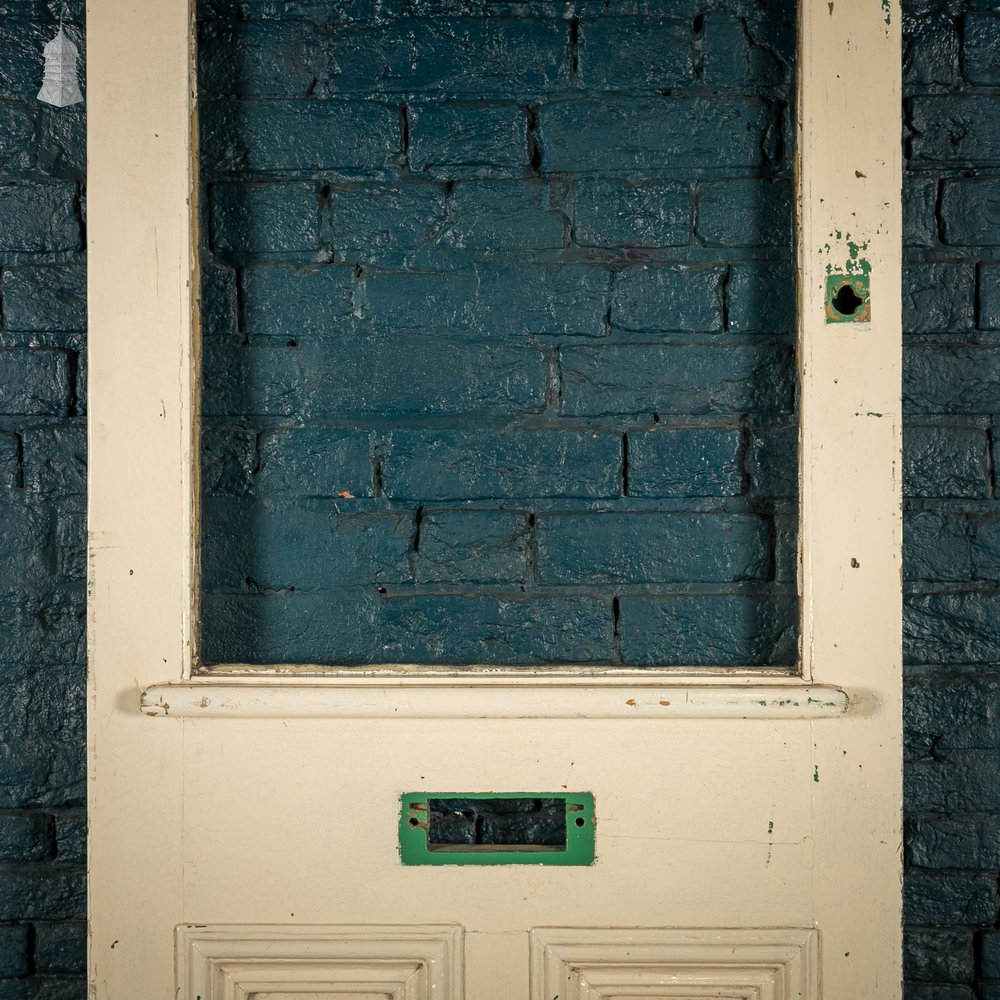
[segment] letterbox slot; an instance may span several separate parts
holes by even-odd
[[[566,850],[566,803],[563,799],[523,797],[519,798],[459,799],[429,798],[427,840],[429,850],[482,851],[500,850],[511,851],[545,851]]]
[[[403,864],[546,864],[579,865],[592,863],[594,856],[594,802],[590,793],[418,793],[402,795],[399,834]]]

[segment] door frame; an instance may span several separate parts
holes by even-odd
[[[92,662],[98,663],[105,634],[119,647],[135,613],[143,623],[130,658],[161,665],[143,676],[141,705],[145,714],[352,714],[596,716],[763,715],[819,717],[842,714],[850,703],[880,698],[883,678],[856,674],[859,660],[870,656],[883,666],[885,688],[898,688],[901,626],[901,149],[883,138],[900,132],[900,18],[895,0],[841,0],[836,5],[803,3],[799,31],[796,180],[800,411],[799,573],[800,654],[795,669],[449,669],[395,665],[344,669],[279,665],[267,668],[232,665],[201,672],[197,664],[199,359],[196,65],[191,0],[174,0],[158,12],[130,10],[121,0],[91,0],[88,18],[90,417],[90,638]],[[863,269],[872,289],[870,322],[829,323],[827,300],[829,274]],[[104,589],[127,562],[133,572],[119,589]],[[136,516],[121,517],[126,499]]]
[[[91,916],[97,928],[120,916],[121,894],[109,887],[118,862],[102,847],[100,829],[143,807],[150,759],[163,760],[157,794],[181,795],[184,769],[173,758],[175,734],[142,716],[510,718],[620,718],[624,719],[719,718],[817,719],[817,725],[851,725],[859,752],[883,789],[877,815],[847,801],[829,823],[863,822],[885,847],[892,884],[900,839],[901,581],[901,20],[899,0],[802,0],[799,35],[796,164],[800,410],[800,659],[796,671],[738,669],[459,671],[406,667],[199,674],[196,665],[198,450],[198,325],[197,138],[192,0],[140,5],[122,0],[88,0],[88,529],[89,756],[91,828]],[[828,323],[828,278],[858,270],[871,283],[870,321]],[[179,827],[169,817],[144,849],[171,854]],[[101,996],[104,955],[94,938],[90,973]],[[818,740],[814,766],[835,765],[834,744]],[[898,926],[877,932],[898,953]],[[145,741],[147,760],[129,760],[136,739]]]

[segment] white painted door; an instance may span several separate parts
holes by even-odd
[[[96,997],[196,998],[518,1000],[728,997],[894,999],[900,980],[900,283],[899,16],[897,0],[803,2],[799,64],[799,201],[801,429],[801,659],[794,673],[728,670],[576,672],[349,671],[247,678],[193,677],[196,397],[191,12],[182,0],[152,4],[91,0],[88,18],[90,345],[90,973]],[[403,865],[399,854],[400,795],[436,792],[592,793],[595,862],[585,865]],[[828,279],[851,271],[849,240],[863,250],[870,267],[871,320],[827,323]]]

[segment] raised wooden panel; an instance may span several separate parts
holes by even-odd
[[[463,1000],[463,931],[452,925],[386,926],[183,925],[177,928],[177,968],[178,1000],[433,1000]]]
[[[811,929],[640,929],[538,928],[531,930],[531,1000],[630,1000],[637,997],[647,1000],[812,1000],[818,1000],[818,933]]]

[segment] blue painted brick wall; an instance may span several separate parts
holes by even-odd
[[[1000,934],[997,927],[1000,682],[996,680],[1000,519],[993,507],[997,450],[992,424],[1000,353],[1000,243],[988,219],[969,214],[964,191],[986,192],[1000,169],[993,147],[1000,117],[1000,7],[989,0],[908,0],[905,21],[909,141],[906,185],[907,473],[906,905],[908,1000],[995,1000],[1000,994]],[[84,996],[83,629],[84,532],[82,386],[85,315],[82,241],[84,120],[82,108],[55,110],[35,104],[42,45],[52,31],[51,12],[38,0],[0,2],[0,172],[5,224],[0,251],[0,491],[3,582],[0,609],[0,999],[78,998]],[[220,354],[214,377],[268,420],[217,421],[205,432],[205,492],[232,520],[257,515],[255,485],[270,478],[269,492],[300,491],[300,517],[331,512],[316,499],[346,490],[369,500],[386,491],[371,438],[349,424],[332,429],[281,425],[282,384],[242,384],[225,372],[242,346],[288,355],[288,341],[331,338],[355,315],[353,268],[279,268],[289,236],[258,229],[249,229],[224,251],[237,256],[257,239],[276,242],[253,267],[227,263],[205,269],[205,318]],[[415,510],[412,506],[347,510],[327,548],[350,575],[369,551],[381,579],[409,577],[408,589],[451,582],[457,570],[471,586],[524,586],[541,518],[523,509],[427,507],[421,512],[419,552],[411,552]],[[788,499],[795,493],[788,425],[667,424],[629,429],[630,498],[729,498],[749,495]],[[586,177],[573,186],[573,233],[576,247],[621,252],[640,263],[668,248],[684,247],[677,264],[692,261],[693,205],[683,179]],[[730,18],[708,11],[691,54],[664,21],[652,56],[633,33],[625,89],[661,73],[678,87],[696,68],[705,82],[738,71],[756,86],[788,60],[787,40],[761,19],[749,35]],[[237,72],[282,96],[296,73],[295,93],[323,95],[318,48],[278,60],[276,45],[363,5],[315,0],[217,0],[202,11],[207,31],[240,31],[258,22],[274,29],[265,45],[239,47]],[[420,262],[421,230],[441,220],[434,203],[389,186],[372,190],[398,222],[382,228],[320,177],[304,216],[315,220],[314,237],[299,217],[293,247],[313,239],[318,262],[328,262],[340,207],[341,241],[357,257],[395,252]],[[759,251],[731,256],[725,318],[729,332],[790,329],[790,319],[777,323],[758,306],[791,281],[789,265]],[[478,617],[537,651],[544,648],[546,615],[588,616],[587,600],[561,596],[533,618],[522,603],[492,601],[487,592],[475,607]],[[622,22],[579,23],[577,72],[592,86],[619,87],[606,76],[632,26]],[[259,591],[260,614],[231,593],[233,650],[243,623],[263,636],[248,647],[259,652],[287,625],[288,594]],[[409,608],[408,650],[435,645],[435,616],[472,597],[440,593],[421,610]],[[336,622],[337,639],[365,654],[380,582],[359,615]],[[221,523],[211,539],[219,566],[232,568],[231,533]],[[531,398],[530,364],[496,346],[493,358],[507,357]],[[790,581],[791,524],[774,517],[788,536],[774,576]],[[647,621],[669,620],[685,611],[681,600],[658,603]],[[747,599],[741,605],[743,629],[774,605]],[[441,14],[445,0],[412,0],[413,15]],[[724,241],[711,227],[700,214],[699,247]],[[559,83],[558,72],[542,67],[547,76],[517,83],[538,88]],[[538,202],[536,222],[561,211],[557,204]],[[264,181],[317,181],[308,171]],[[342,53],[328,76],[351,75]],[[282,434],[305,434],[291,449],[281,445]],[[559,505],[540,514],[557,519],[573,512]],[[82,21],[82,5],[72,3],[71,30]],[[393,433],[418,435],[427,418]],[[732,637],[720,635],[713,653],[719,658]],[[476,14],[489,4],[450,5]],[[476,637],[459,654],[476,658]],[[313,296],[323,296],[324,310],[307,308]],[[620,643],[643,638],[619,628]],[[588,44],[605,62],[583,59]],[[690,5],[668,4],[684,20]],[[595,635],[578,633],[581,653]],[[716,501],[696,514],[719,515]],[[724,245],[741,246],[741,229]],[[295,654],[286,642],[273,655]]]
[[[995,673],[1000,654],[1000,510],[997,506],[997,415],[1000,411],[1000,268],[1000,214],[1000,5],[986,0],[904,0],[905,151],[904,408],[906,742],[905,793],[906,816],[905,967],[908,1000],[995,1000],[1000,994],[997,884],[1000,873],[1000,680]]]
[[[218,661],[788,664],[796,656],[793,294],[789,137],[794,35],[792,0],[670,0],[664,3],[434,2],[342,3],[205,0],[200,9],[204,247],[204,660]],[[965,490],[974,468],[940,469],[943,485]]]
[[[58,110],[36,102],[42,68],[42,46],[56,31],[50,5],[36,0],[0,0],[0,1000],[81,1000],[85,995],[85,739],[85,454],[83,365],[86,322],[84,246],[85,115],[82,106]],[[83,2],[69,3],[67,31],[82,48]]]

